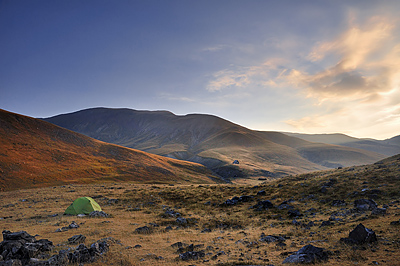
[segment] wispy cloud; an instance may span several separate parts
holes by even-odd
[[[400,99],[400,48],[398,36],[394,34],[398,29],[398,20],[375,16],[360,24],[355,24],[356,19],[350,19],[348,29],[332,40],[319,42],[311,48],[308,54],[303,51],[304,57],[295,59],[287,57],[268,59],[262,64],[243,67],[234,67],[217,72],[207,86],[207,90],[211,92],[230,90],[258,88],[258,92],[272,90],[279,91],[288,88],[296,88],[300,102],[306,99],[314,99],[314,106],[310,114],[304,116],[286,120],[285,123],[290,125],[297,130],[312,132],[325,131],[323,132],[342,131],[360,135],[360,130],[386,130],[388,135],[395,134],[391,132],[396,128],[400,130],[400,110],[398,106]]]

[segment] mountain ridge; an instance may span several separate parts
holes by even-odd
[[[335,167],[372,163],[386,157],[377,153],[353,148],[316,143],[289,136],[279,132],[252,130],[213,115],[193,114],[178,116],[168,111],[142,111],[124,108],[92,108],[42,119],[44,120],[100,140],[168,157],[191,161],[204,164],[216,173],[225,177],[255,177],[260,176],[275,177],[291,174],[295,174]],[[238,160],[241,165],[232,165],[233,160]]]

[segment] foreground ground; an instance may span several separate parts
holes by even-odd
[[[400,260],[400,225],[391,225],[392,221],[400,221],[400,177],[399,159],[393,159],[372,165],[289,177],[256,185],[140,185],[128,183],[112,183],[89,185],[70,185],[0,193],[0,229],[14,231],[24,230],[39,239],[46,238],[54,242],[58,250],[75,246],[68,244],[67,239],[74,235],[85,234],[87,244],[106,237],[112,237],[118,240],[109,253],[93,265],[275,265],[281,265],[285,258],[305,245],[310,244],[330,250],[330,259],[324,265],[398,265]],[[64,210],[77,198],[82,196],[92,196],[111,217],[105,218],[89,218],[63,215]],[[371,244],[349,246],[341,241],[359,222],[376,232],[379,241]],[[370,211],[355,211],[353,202],[357,199],[374,199],[379,208],[386,207],[386,214],[375,214]],[[186,251],[191,243],[195,251],[204,251],[205,256],[196,260],[184,261],[178,256]],[[270,242],[260,240],[263,235],[283,236],[280,241]],[[81,227],[61,232],[55,232],[59,228],[70,225],[74,220]],[[257,210],[257,202],[269,200],[274,206]],[[178,245],[171,245],[182,242],[182,249],[178,252]],[[236,196],[239,200],[226,201]]]

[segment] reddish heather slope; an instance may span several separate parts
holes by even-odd
[[[48,186],[69,183],[81,183],[100,182],[116,180],[131,181],[142,183],[213,183],[219,180],[215,175],[202,165],[168,158],[112,144],[105,143],[65,129],[44,121],[5,111],[0,109],[0,190],[10,190],[22,188]]]

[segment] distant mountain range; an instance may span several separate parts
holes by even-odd
[[[167,111],[142,111],[127,109],[94,108],[43,119],[48,122],[86,135],[99,140],[124,146],[163,156],[199,163],[204,165],[219,175],[225,177],[276,177],[332,168],[373,163],[386,157],[389,152],[385,150],[386,153],[360,148],[370,146],[360,143],[353,147],[348,143],[354,143],[349,141],[344,145],[336,145],[319,141],[306,140],[306,136],[295,136],[278,132],[252,130],[212,115],[194,114],[179,116]],[[387,148],[394,152],[398,146],[388,143],[385,147],[382,143],[382,149]],[[342,136],[347,140],[352,137]],[[234,160],[240,164],[233,164]]]
[[[338,145],[360,149],[379,153],[388,156],[392,156],[400,153],[400,136],[396,136],[392,138],[384,140],[366,139],[361,139],[348,136],[344,134],[309,134],[291,133],[283,132],[287,135],[303,139],[308,141],[322,143]]]
[[[173,159],[99,141],[41,120],[5,111],[0,109],[0,191],[34,187],[50,186],[73,183],[87,183],[113,181],[133,181],[137,183],[160,183],[169,184],[178,183],[187,184],[224,182],[203,165]]]

